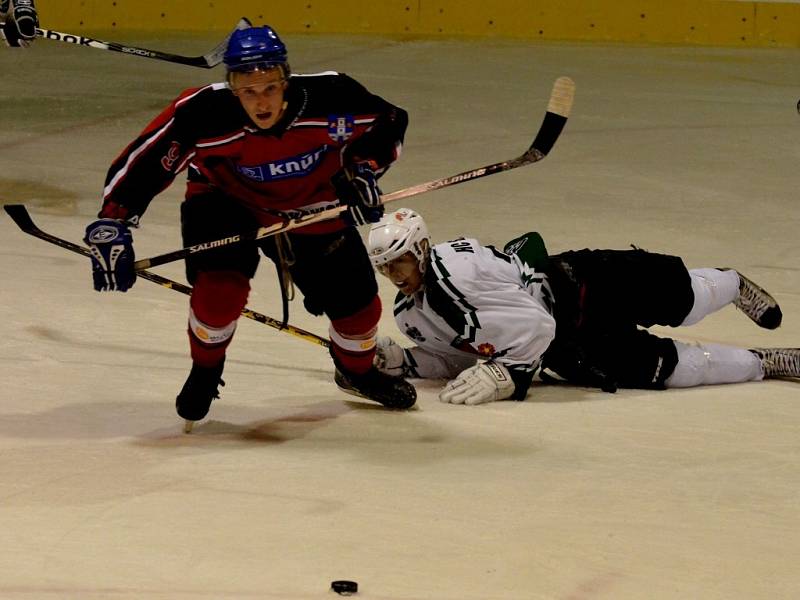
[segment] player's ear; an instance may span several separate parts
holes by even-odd
[[[234,85],[234,81],[233,83],[235,73],[233,72],[228,72],[226,75],[226,82],[228,86],[228,87],[235,96],[238,96],[238,92]]]

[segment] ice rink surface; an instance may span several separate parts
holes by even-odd
[[[435,396],[441,382],[420,382],[418,410],[396,414],[343,394],[333,385],[331,360],[321,347],[243,318],[229,352],[222,397],[192,435],[183,435],[173,401],[189,370],[186,297],[142,280],[127,295],[93,293],[87,260],[20,233],[4,212],[0,217],[0,372],[0,599],[322,599],[336,597],[329,589],[331,579],[357,580],[363,600],[797,599],[800,593],[800,381],[776,381],[666,392],[622,391],[614,395],[578,388],[537,385],[525,401],[470,407],[442,405]],[[800,346],[800,221],[797,203],[800,118],[794,108],[800,93],[800,51],[719,49],[285,36],[295,72],[344,71],[411,113],[403,156],[382,181],[385,192],[517,156],[529,145],[541,121],[554,78],[568,74],[578,85],[572,117],[548,159],[537,164],[400,202],[424,213],[436,242],[466,234],[497,245],[527,230],[541,231],[551,252],[583,247],[640,248],[681,255],[689,267],[734,266],[772,292],[784,309],[784,325],[775,332],[761,330],[731,307],[673,335],[681,339],[752,346]],[[40,227],[77,243],[97,211],[105,173],[113,157],[183,88],[223,79],[221,70],[210,71],[42,41],[26,52],[0,51],[0,201],[26,204]],[[153,203],[134,239],[141,258],[179,248],[178,208],[184,190],[181,177]],[[271,264],[263,261],[248,306],[279,318],[278,289]],[[200,55],[220,40],[127,38],[121,40],[172,52]],[[328,322],[307,315],[296,300],[290,322],[325,336]],[[382,332],[399,336],[388,309],[381,322]],[[179,263],[155,271],[184,282]],[[383,280],[380,294],[387,307],[395,294]]]

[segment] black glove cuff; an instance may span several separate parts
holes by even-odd
[[[523,401],[525,398],[536,370],[526,371],[506,367],[516,388],[510,398],[513,400]]]

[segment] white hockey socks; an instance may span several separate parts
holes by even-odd
[[[678,354],[678,362],[673,372],[665,382],[666,388],[680,388],[751,381],[760,381],[765,377],[761,360],[751,350],[716,344],[690,344],[674,341]]]
[[[693,306],[689,313],[681,324],[682,326],[692,325],[698,322],[708,315],[733,302],[739,296],[739,277],[735,270],[721,270],[710,268],[689,270],[692,289],[695,297]]]

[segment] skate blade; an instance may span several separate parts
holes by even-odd
[[[416,403],[408,408],[395,408],[389,407],[376,400],[358,392],[351,388],[340,386],[337,382],[337,386],[340,391],[352,396],[370,401],[391,411],[397,411],[401,412],[414,411],[419,409],[419,407]]]
[[[352,388],[344,387],[337,384],[338,389],[343,392],[349,395],[360,398],[370,400],[368,397],[358,392]]]
[[[183,431],[185,434],[189,434],[192,432],[195,422],[190,420],[185,420],[184,424]]]

